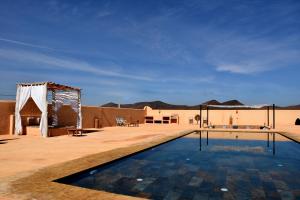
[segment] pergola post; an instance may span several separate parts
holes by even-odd
[[[273,104],[273,129],[275,129],[275,104]]]

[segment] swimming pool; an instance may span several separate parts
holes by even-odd
[[[199,133],[192,133],[185,136],[122,159],[57,180],[57,182],[96,190],[100,190],[125,195],[155,199],[221,199],[225,198],[236,199],[263,199],[267,198],[278,199],[295,199],[300,198],[300,157],[300,145],[278,134],[258,133],[205,132]]]

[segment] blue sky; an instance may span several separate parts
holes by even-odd
[[[249,1],[183,0],[155,1],[148,0],[90,1],[11,1],[1,0],[0,5],[0,98],[9,98],[3,95],[16,94],[15,82],[49,81],[81,87],[83,91],[83,104],[99,105],[110,101],[124,103],[130,103],[141,101],[162,100],[170,103],[191,105],[212,99],[223,101],[230,99],[238,99],[247,104],[274,103],[282,105],[300,104],[299,80],[300,70],[300,1],[255,0]]]

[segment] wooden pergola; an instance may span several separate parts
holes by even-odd
[[[45,84],[47,85],[47,89],[52,91],[57,90],[70,90],[81,91],[81,89],[76,87],[68,86],[59,84],[52,82],[36,82],[32,83],[19,83],[16,85],[25,86],[36,86],[45,85]]]
[[[48,111],[47,111],[49,92],[53,93],[52,94],[52,101],[51,99],[52,106],[53,116],[52,114],[53,120],[52,125],[57,127],[57,111],[64,102],[64,100],[68,100],[74,102],[74,105],[71,105],[72,109],[77,112],[77,128],[81,128],[82,124],[81,113],[81,90],[80,88],[63,85],[52,82],[36,82],[32,83],[21,83],[17,84],[16,106],[15,119],[15,134],[20,134],[22,131],[20,116],[20,111],[23,107],[29,98],[32,97],[32,98],[42,113],[42,116],[40,125],[40,129],[43,136],[46,137],[48,136]]]

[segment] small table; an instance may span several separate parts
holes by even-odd
[[[72,135],[73,136],[79,136],[80,135],[81,137],[84,131],[84,129],[78,129],[74,128],[72,129],[67,129],[68,133],[68,137],[71,133]]]
[[[139,125],[139,123],[137,122],[130,122],[132,123],[128,123],[128,127],[132,126],[133,127],[138,127]]]

